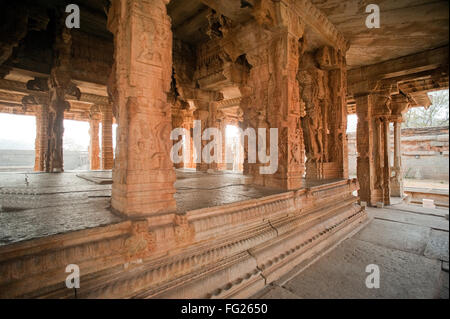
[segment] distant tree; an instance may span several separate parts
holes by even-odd
[[[432,102],[432,105],[427,108],[419,107],[411,108],[404,116],[405,120],[403,123],[403,127],[408,128],[437,127],[436,126],[449,126],[449,90],[443,90],[430,93],[429,95]]]

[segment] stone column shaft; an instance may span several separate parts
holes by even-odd
[[[304,163],[305,153],[303,139],[303,133],[300,121],[301,115],[301,108],[299,98],[299,84],[297,80],[297,75],[299,59],[299,37],[288,32],[281,32],[274,35],[269,41],[262,43],[257,48],[247,52],[246,57],[251,67],[247,81],[240,88],[242,96],[240,106],[243,111],[243,130],[250,128],[255,130],[257,140],[262,139],[258,134],[258,128],[266,128],[266,142],[268,154],[272,143],[277,143],[278,159],[276,165],[272,162],[270,166],[275,167],[275,171],[271,174],[268,163],[262,163],[259,158],[256,163],[249,163],[249,155],[247,143],[244,144],[244,175],[251,175],[253,184],[284,189],[296,189],[302,187],[302,178],[305,167]],[[277,129],[278,141],[270,140],[270,128]],[[263,175],[261,168],[267,169]]]
[[[131,217],[158,216],[157,220],[164,221],[161,215],[176,212],[176,203],[174,197],[175,172],[170,156],[171,145],[170,134],[172,129],[171,116],[171,107],[167,99],[167,94],[170,90],[172,71],[172,36],[170,19],[167,15],[166,6],[168,1],[156,0],[150,2],[133,0],[125,1],[113,0],[108,15],[108,28],[114,35],[115,49],[112,82],[110,86],[118,120],[116,156],[113,171],[113,180],[111,205],[114,210]]]
[[[55,95],[61,95],[55,98],[51,103],[49,109],[48,124],[48,128],[47,132],[49,141],[46,159],[46,172],[56,173],[63,172],[63,145],[64,123],[64,111],[66,108],[66,103],[63,98],[63,94],[56,93]]]
[[[35,115],[36,121],[36,128],[35,149],[35,158],[34,171],[41,171],[41,167],[40,162],[42,157],[40,143],[41,145],[41,135],[42,117],[41,112],[37,111]]]
[[[100,168],[100,163],[99,152],[100,148],[99,141],[99,121],[94,119],[89,120],[90,130],[89,129],[90,136],[90,144],[89,148],[90,160],[90,169],[93,170],[99,170]]]
[[[381,115],[384,108],[389,99],[389,94],[377,94],[373,93],[359,96],[355,96],[356,104],[356,112],[358,117],[357,132],[357,150],[358,154],[357,161],[357,174],[360,186],[359,194],[360,200],[365,202],[371,206],[376,206],[379,201],[387,205],[389,205],[389,200],[388,192],[389,188],[389,176],[390,172],[389,167],[389,156],[388,151],[389,143],[387,142],[389,125],[388,119]]]
[[[102,170],[109,170],[113,168],[114,162],[113,144],[112,137],[112,111],[110,106],[104,106],[102,110],[102,153],[101,151],[102,157]]]
[[[199,149],[198,150],[198,146],[194,144],[195,151],[197,155],[197,159],[201,159],[201,163],[195,163],[196,165],[196,170],[201,172],[205,172],[209,169],[209,164],[205,162],[205,161],[202,156],[202,152],[205,147],[208,143],[208,141],[202,139],[201,137],[205,129],[208,128],[208,119],[210,112],[204,108],[196,110],[194,113],[195,119],[201,121],[201,131],[200,135],[201,143],[201,148]],[[194,142],[195,142],[195,138],[193,137],[194,138]]]
[[[391,196],[398,197],[403,197],[403,177],[402,173],[401,152],[401,123],[398,121],[394,121],[394,156],[393,171],[394,175],[391,178]]]
[[[45,172],[45,163],[48,151],[48,106],[47,104],[43,104],[40,108],[40,126],[35,129],[39,131],[39,135],[40,139],[39,144],[39,171],[43,172],[44,170]]]
[[[390,143],[390,135],[389,122],[387,118],[383,118],[383,133],[384,142],[383,140],[384,151],[383,149],[384,156],[383,161],[384,159],[383,176],[383,197],[385,205],[390,205],[390,165],[389,161]]]

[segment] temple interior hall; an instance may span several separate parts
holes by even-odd
[[[413,0],[380,1],[368,11],[366,0],[78,0],[75,5],[63,0],[20,0],[2,4],[0,15],[0,124],[0,202],[0,298],[385,298],[448,298],[448,190],[412,189],[405,186],[402,127],[408,110],[432,106],[431,93],[449,89],[449,1]],[[369,289],[365,284],[367,265],[377,264],[385,281],[380,289]],[[81,286],[75,290],[66,286],[66,265],[77,265],[81,271]],[[448,160],[448,130],[431,143],[446,143],[447,149],[439,154]],[[349,115],[355,117],[355,132],[348,134]],[[18,143],[18,136],[25,137],[26,151]]]

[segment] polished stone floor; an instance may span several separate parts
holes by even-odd
[[[271,284],[253,297],[258,298],[292,299],[313,298],[393,298],[397,299],[416,298],[449,298],[449,229],[448,210],[440,209],[428,209],[412,205],[406,205],[400,202],[382,209],[367,208],[369,215],[372,219],[370,223],[351,238],[345,240],[329,253],[304,270],[299,272],[300,268],[294,270],[283,278]],[[371,264],[378,266],[380,275],[379,288],[368,289],[365,283],[367,278],[366,267]]]
[[[120,222],[122,218],[115,215],[110,211],[111,181],[111,171],[93,171],[89,172],[67,172],[59,174],[33,173],[0,173],[0,246],[55,234],[84,229]],[[213,173],[203,173],[192,170],[177,170],[176,192],[175,196],[178,212],[183,212],[201,208],[217,206],[271,195],[283,192],[283,190],[248,185],[248,180],[241,174],[226,171]]]

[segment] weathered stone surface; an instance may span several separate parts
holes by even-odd
[[[412,213],[411,210],[403,211],[391,210],[390,207],[386,207],[385,210],[381,211],[376,209],[368,209],[368,212],[373,216],[377,218],[397,222],[405,223],[420,226],[424,226],[433,228],[438,230],[449,231],[449,222],[442,216],[436,216],[421,214]],[[388,210],[389,214],[385,214]]]
[[[349,238],[345,243],[288,283],[286,288],[302,298],[432,298],[436,298],[436,289],[439,285],[439,279],[440,263],[415,254],[387,248],[367,242]],[[377,264],[380,269],[380,289],[368,289],[364,283],[368,274],[365,270],[368,264]]]
[[[423,255],[429,236],[429,228],[421,226],[407,225],[397,222],[375,218],[369,226],[353,237],[356,239],[368,242],[392,249]],[[382,232],[383,236],[380,235]]]
[[[434,259],[438,259],[448,263],[449,259],[449,235],[448,231],[443,231],[432,229],[429,240],[425,249],[424,255],[429,258]],[[448,272],[448,266],[447,269]]]

